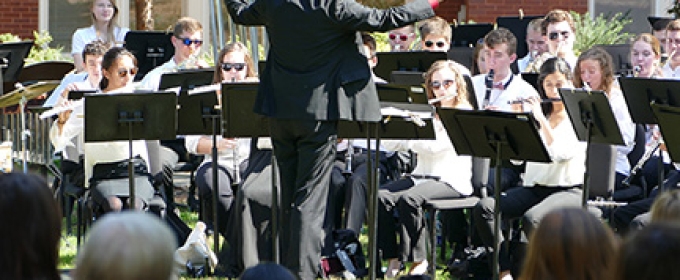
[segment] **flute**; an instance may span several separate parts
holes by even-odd
[[[439,102],[448,100],[456,97],[458,95],[454,94],[450,94],[448,95],[440,96],[440,97],[428,100],[428,104],[430,104],[431,105]]]
[[[638,77],[641,71],[641,66],[637,65],[633,67],[633,77]]]
[[[57,106],[44,112],[39,115],[39,119],[46,119],[64,112],[75,109],[76,108],[84,105],[84,101],[82,99],[72,102],[70,105],[66,106]]]
[[[562,99],[558,98],[547,98],[545,99],[541,99],[540,102],[541,103],[561,102],[562,102]],[[528,103],[529,101],[529,99],[517,99],[519,100],[509,101],[508,100],[508,104],[517,104]]]

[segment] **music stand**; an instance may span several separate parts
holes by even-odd
[[[24,61],[33,45],[33,41],[24,41],[20,42],[4,43],[0,44],[0,70],[3,72],[0,76],[0,94],[4,94],[4,82],[15,82],[18,78],[21,71],[24,65]]]
[[[524,57],[528,52],[528,47],[526,44],[526,36],[528,24],[533,20],[537,18],[542,18],[545,16],[539,15],[535,15],[533,16],[515,16],[497,17],[496,20],[497,26],[506,28],[514,34],[518,42],[516,51],[517,57]]]
[[[135,81],[141,80],[147,73],[156,67],[168,61],[174,56],[175,48],[171,41],[173,34],[172,32],[158,31],[129,31],[126,35],[124,40],[126,49],[130,50],[136,58],[139,71],[135,77]]]
[[[165,73],[161,75],[161,79],[159,85],[159,90],[166,90],[179,87],[180,89],[178,93],[179,94],[185,93],[198,87],[212,84],[215,68],[202,68],[200,69],[192,69],[175,72]]]
[[[632,120],[636,123],[645,125],[648,124],[657,124],[658,120],[654,114],[650,104],[668,105],[677,107],[680,103],[680,91],[677,86],[677,81],[673,80],[665,80],[642,78],[620,77],[619,80]],[[664,174],[662,151],[659,151],[657,170],[659,189],[663,188]],[[629,180],[624,180],[623,184],[629,184]]]
[[[97,93],[97,90],[91,89],[93,90],[77,90],[69,91],[68,96],[68,100],[78,100],[82,99],[85,95],[89,95]]]
[[[129,157],[128,169],[130,196],[130,208],[135,208],[135,189],[132,140],[159,140],[172,139],[176,138],[177,98],[173,92],[156,92],[152,93],[123,93],[86,95],[84,111],[85,135],[85,142],[119,141],[128,140]]]
[[[613,65],[616,76],[617,75],[625,76],[630,74],[632,71],[632,65],[630,59],[630,50],[631,48],[629,44],[611,44],[609,45],[596,45],[593,47],[599,47],[605,50],[612,58]]]
[[[466,46],[452,46],[447,53],[448,59],[455,61],[461,64],[469,69],[472,69],[474,64],[475,64],[474,57],[475,46],[470,47]]]
[[[530,113],[511,113],[485,110],[481,111],[462,110],[446,108],[437,108],[437,111],[458,154],[465,154],[477,157],[491,158],[495,160],[495,185],[500,187],[501,175],[501,160],[524,160],[536,162],[552,162],[538,132],[537,123]],[[493,268],[494,279],[498,279],[499,271],[499,240],[501,216],[500,209],[500,202],[501,188],[497,186],[494,190],[495,207],[494,216],[494,243]]]
[[[480,39],[484,38],[486,35],[488,33],[494,29],[493,23],[474,23],[472,24],[451,24],[452,32],[452,37],[451,45],[452,47],[456,46],[457,47],[461,46],[468,47],[474,47]]]
[[[587,143],[586,162],[588,162],[591,148],[591,143],[598,143],[616,145],[625,145],[618,124],[610,106],[608,98],[603,91],[594,91],[582,89],[559,89],[560,96],[565,106],[573,127],[579,140]],[[587,201],[589,194],[590,184],[588,167],[584,174],[582,203],[583,207],[587,207]]]
[[[680,130],[677,129],[677,125],[680,121],[680,108],[666,105],[656,104],[649,104],[658,121],[658,124],[668,152],[671,158],[672,162],[680,162]]]
[[[521,73],[520,75],[523,80],[530,84],[539,92],[543,91],[542,86],[539,85],[538,80],[539,74],[537,73]]]
[[[443,52],[415,51],[411,51],[409,52],[378,52],[376,55],[378,59],[378,64],[373,70],[376,76],[381,77],[390,77],[392,71],[409,71],[426,72],[435,61],[447,59],[447,54]]]

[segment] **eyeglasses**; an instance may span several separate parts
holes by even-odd
[[[400,41],[407,41],[411,35],[412,34],[406,35],[401,35],[393,34],[389,34],[388,36],[390,40],[396,40],[398,37]]]
[[[436,90],[442,87],[442,86],[446,89],[447,89],[452,85],[454,84],[454,80],[446,79],[448,80],[438,81],[432,81],[429,86]]]
[[[232,68],[236,70],[237,71],[241,71],[245,68],[246,64],[244,63],[222,63],[221,65],[221,69],[225,71],[231,71]]]
[[[134,67],[136,68],[126,69],[121,69],[117,72],[119,77],[122,78],[123,78],[129,74],[130,76],[134,76],[137,74],[138,70],[138,68]]]
[[[548,37],[549,37],[550,40],[553,41],[557,40],[559,37],[559,35],[563,35],[561,36],[565,38],[565,39],[569,37],[570,32],[568,31],[561,31],[557,32],[550,32]]]
[[[425,41],[425,46],[429,48],[433,47],[434,44],[435,46],[435,43],[438,48],[442,48],[447,44],[443,41],[437,41],[436,43],[428,40],[429,41]]]
[[[203,40],[198,40],[200,39],[193,40],[189,38],[187,38],[175,37],[180,40],[184,45],[189,46],[192,44],[194,44],[199,47],[203,44]]]

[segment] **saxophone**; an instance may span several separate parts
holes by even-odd
[[[545,52],[539,55],[538,54],[535,50],[531,52],[530,61],[527,65],[528,66],[524,69],[523,73],[539,73],[541,65],[550,58],[554,57],[553,55],[548,52]]]

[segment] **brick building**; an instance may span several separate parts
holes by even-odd
[[[0,10],[2,14],[0,17],[0,34],[7,33],[12,33],[21,37],[22,38],[32,38],[34,30],[38,30],[39,22],[39,0],[24,0],[20,1],[6,0],[0,0]]]

